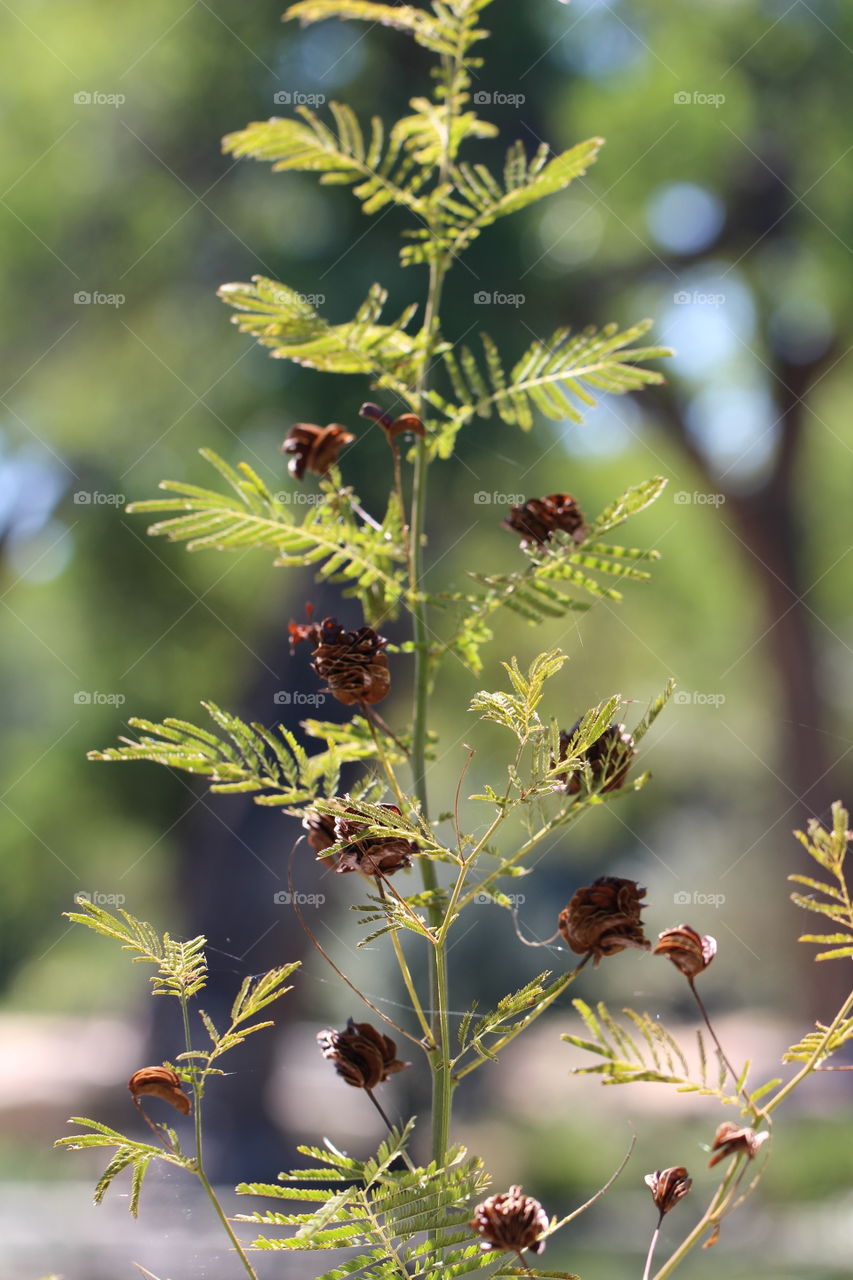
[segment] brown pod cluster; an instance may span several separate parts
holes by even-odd
[[[318,1033],[317,1040],[324,1057],[333,1062],[336,1072],[351,1086],[370,1091],[394,1074],[407,1068],[412,1064],[396,1059],[396,1042],[375,1029],[372,1025],[365,1022],[357,1023],[350,1017],[344,1031],[328,1029]]]
[[[350,842],[338,855],[336,870],[340,873],[359,871],[368,876],[388,875],[411,866],[412,856],[418,852],[418,845],[404,836],[390,835],[361,836],[370,826],[366,820],[351,808],[345,808],[340,816],[334,818],[335,840]],[[380,808],[398,816],[402,813],[397,806],[383,803]]]
[[[680,1166],[657,1171],[645,1176],[644,1181],[651,1191],[654,1202],[662,1217],[670,1211],[690,1190],[692,1182],[685,1167]]]
[[[310,809],[305,812],[302,821],[303,828],[307,833],[307,843],[320,855],[336,842],[335,827],[335,818],[331,815]],[[335,855],[320,858],[325,865],[333,868],[338,864]]]
[[[288,470],[295,479],[301,481],[306,470],[323,477],[337,460],[341,449],[355,440],[355,436],[339,424],[333,423],[324,427],[309,423],[298,423],[292,426],[280,449],[289,456]]]
[[[511,508],[508,516],[501,522],[503,527],[522,536],[522,546],[536,545],[541,546],[546,544],[556,530],[569,534],[575,542],[580,543],[585,539],[587,532],[582,513],[573,497],[567,494],[553,494],[540,499],[534,498]]]
[[[348,631],[333,617],[325,617],[321,623],[289,624],[291,647],[306,639],[314,644],[311,665],[316,674],[326,681],[328,690],[343,705],[374,704],[385,698],[390,690],[390,674],[387,658],[383,651],[388,642],[371,627],[364,626],[353,632]]]
[[[749,1159],[754,1158],[761,1146],[769,1136],[768,1132],[757,1133],[751,1128],[739,1126],[731,1121],[725,1121],[718,1127],[711,1148],[712,1155],[708,1167],[712,1167],[728,1156],[746,1154]]]
[[[606,728],[600,736],[587,748],[583,758],[589,769],[593,787],[604,793],[619,790],[624,784],[633,761],[637,753],[633,738],[624,724],[613,724]],[[579,794],[585,782],[584,771],[579,767],[557,776],[565,792],[570,795]],[[569,731],[561,730],[559,737],[559,760],[551,762],[555,765],[568,757],[570,745],[580,726],[579,720]]]
[[[180,1078],[174,1070],[163,1066],[150,1066],[137,1070],[128,1081],[128,1088],[135,1102],[143,1095],[155,1096],[170,1104],[186,1116],[191,1111],[191,1100],[182,1090]]]
[[[658,942],[653,950],[653,954],[665,956],[691,981],[708,967],[716,954],[717,946],[716,939],[709,935],[702,936],[690,926],[683,924],[660,933]]]
[[[539,1238],[549,1225],[549,1220],[541,1204],[535,1198],[523,1194],[520,1186],[514,1185],[506,1192],[491,1196],[475,1207],[474,1216],[469,1224],[482,1238],[481,1248],[485,1251],[504,1250],[520,1255],[525,1249],[534,1254],[540,1254],[545,1246],[545,1241]]]
[[[592,954],[596,967],[602,958],[617,954],[627,948],[649,949],[650,945],[644,934],[641,913],[646,890],[632,880],[603,875],[590,884],[577,890],[568,905],[559,915],[559,931],[573,952],[583,955]]]

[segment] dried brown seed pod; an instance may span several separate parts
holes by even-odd
[[[346,705],[355,705],[359,703],[374,704],[385,698],[390,690],[390,675],[387,658],[383,651],[388,642],[371,627],[364,626],[354,632],[349,632],[333,617],[325,617],[321,623],[289,624],[290,643],[292,647],[304,640],[314,643],[311,666],[315,673],[327,682],[328,691],[339,701]]]
[[[651,945],[644,935],[641,914],[646,890],[632,880],[609,876],[603,876],[576,891],[568,905],[559,915],[559,931],[575,954],[592,954],[596,967],[601,958],[617,954],[629,947],[647,950]]]
[[[669,1212],[690,1190],[692,1182],[685,1167],[679,1166],[648,1174],[644,1179],[651,1192],[655,1204],[662,1216]]]
[[[303,816],[302,825],[307,834],[307,842],[319,855],[336,842],[334,819],[332,815],[319,812],[309,808]],[[335,855],[319,858],[326,866],[334,867],[338,864]]]
[[[607,727],[599,737],[585,751],[583,758],[589,768],[593,787],[605,793],[621,789],[625,782],[630,768],[637,753],[633,738],[624,724],[614,724]],[[557,776],[565,792],[570,795],[579,794],[585,782],[584,771],[579,767]],[[580,726],[579,720],[569,731],[561,730],[559,736],[559,761],[551,761],[555,765],[568,757],[570,745]]]
[[[338,458],[341,449],[354,441],[356,437],[339,424],[333,423],[324,427],[309,423],[298,423],[292,426],[280,449],[290,456],[287,469],[296,480],[302,480],[306,470],[320,476],[325,475]]]
[[[683,924],[660,933],[658,942],[653,949],[653,954],[666,956],[690,981],[706,969],[716,955],[717,945],[715,938],[709,935],[702,936],[689,925]]]
[[[770,1135],[767,1131],[757,1133],[751,1128],[738,1126],[735,1122],[725,1121],[718,1127],[711,1148],[712,1156],[708,1163],[710,1168],[730,1155],[746,1154],[751,1160]]]
[[[407,413],[394,417],[379,406],[371,402],[367,402],[362,405],[359,411],[359,416],[375,421],[383,430],[392,446],[398,435],[408,433],[423,437],[425,433],[423,421],[416,415],[412,413]]]
[[[370,1023],[357,1023],[350,1017],[344,1031],[328,1029],[318,1033],[317,1040],[325,1058],[333,1062],[337,1073],[351,1086],[367,1090],[371,1090],[394,1074],[407,1068],[412,1064],[396,1059],[396,1042],[375,1029]]]
[[[512,506],[508,516],[501,522],[502,526],[522,536],[522,546],[546,544],[557,529],[568,534],[578,543],[585,539],[587,532],[582,513],[573,497],[567,494],[553,494],[540,499],[531,499],[520,505]]]
[[[368,829],[369,823],[352,808],[345,808],[340,815],[334,818],[335,840],[350,842],[338,855],[337,868],[338,873],[359,871],[368,876],[386,875],[411,866],[412,856],[418,852],[418,845],[404,836],[386,835],[358,837]],[[400,809],[391,803],[378,806],[392,814],[400,815]]]
[[[539,1238],[549,1225],[549,1220],[541,1204],[535,1198],[523,1194],[520,1186],[514,1185],[506,1192],[491,1196],[475,1207],[474,1215],[469,1224],[482,1238],[481,1248],[485,1251],[504,1250],[520,1255],[525,1249],[534,1254],[542,1253],[546,1242]]]
[[[137,1070],[128,1081],[128,1088],[135,1102],[143,1095],[159,1097],[185,1115],[189,1114],[191,1107],[191,1100],[182,1090],[180,1078],[175,1071],[164,1066],[150,1066]]]

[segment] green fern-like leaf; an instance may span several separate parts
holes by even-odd
[[[791,893],[791,900],[803,909],[825,916],[833,922],[837,931],[830,933],[801,935],[800,941],[830,947],[815,957],[817,961],[853,957],[853,906],[846,878],[845,863],[850,837],[848,811],[837,801],[832,807],[832,829],[827,831],[816,818],[809,821],[807,832],[797,831],[793,833],[813,859],[834,880],[834,884],[799,874],[790,875],[788,879],[818,892],[822,897],[797,893]]]
[[[203,703],[220,733],[215,734],[184,721],[170,718],[159,724],[132,717],[128,724],[139,732],[138,740],[120,739],[125,745],[89,753],[89,759],[100,761],[145,760],[209,778],[214,793],[250,792],[257,804],[279,806],[304,804],[315,799],[322,787],[327,795],[336,793],[340,762],[352,758],[363,758],[363,752],[349,753],[345,745],[309,757],[291,732],[281,726],[272,731],[258,722],[248,723],[210,703]]]
[[[457,52],[453,42],[454,30],[428,11],[409,5],[394,5],[375,3],[371,0],[301,0],[286,10],[285,19],[297,19],[304,25],[334,18],[342,20],[355,19],[391,27],[408,33],[421,45],[435,53],[452,56]]]
[[[177,941],[167,932],[161,936],[146,922],[138,919],[122,908],[115,916],[99,904],[78,895],[76,901],[79,911],[65,913],[70,920],[114,941],[119,942],[123,949],[133,953],[135,962],[148,963],[156,966],[157,974],[151,978],[152,994],[174,996],[186,999],[195,995],[205,987],[207,966],[204,950],[206,940],[202,935],[185,941]]]

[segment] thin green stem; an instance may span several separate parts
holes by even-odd
[[[665,1280],[683,1260],[710,1227],[716,1224],[721,1217],[730,1193],[730,1189],[738,1168],[739,1161],[736,1157],[732,1162],[731,1166],[715,1193],[707,1210],[701,1219],[659,1270],[655,1273],[654,1280]]]
[[[721,1059],[731,1076],[735,1088],[743,1098],[747,1106],[758,1120],[762,1117],[762,1113],[755,1105],[745,1087],[739,1087],[739,1078],[725,1052],[713,1026],[705,1006],[694,983],[694,979],[688,975],[688,983],[698,1008],[716,1047]]]
[[[783,1086],[763,1108],[765,1115],[769,1115],[815,1068],[837,1028],[849,1014],[853,1006],[853,991],[851,991],[841,1008],[814,1051],[802,1068],[787,1084]]]
[[[415,1014],[423,1032],[426,1047],[430,1050],[435,1048],[431,1028],[421,1003],[399,938],[397,929],[393,928],[389,931],[392,944],[401,974]],[[379,880],[379,895],[385,901],[385,892],[384,885]]]
[[[201,1103],[203,1088],[203,1074],[200,1079],[194,1071],[192,1083],[195,1139],[195,1157],[193,1169],[206,1193],[245,1270],[252,1280],[258,1280],[257,1275],[232,1227],[204,1170],[203,1163],[201,1112]],[[192,1053],[192,1043],[189,1019],[189,1012],[186,996],[182,994],[180,1000],[186,1050],[188,1054]]]
[[[394,1133],[394,1127],[372,1090],[365,1087],[365,1092],[373,1105],[381,1117],[390,1133]],[[406,1150],[401,1148],[400,1155],[410,1172],[417,1172]]]

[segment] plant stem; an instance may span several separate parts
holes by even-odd
[[[372,1090],[365,1087],[365,1092],[373,1105],[381,1117],[390,1133],[394,1133],[394,1127]],[[411,1172],[416,1172],[415,1168],[407,1152],[402,1147],[399,1154]]]
[[[749,1108],[756,1118],[760,1118],[761,1114],[754,1104],[745,1088],[738,1089],[738,1076],[723,1049],[720,1041],[711,1022],[705,1006],[694,983],[694,979],[688,976],[688,983],[697,1005],[722,1061],[730,1074],[736,1090],[740,1092]]]
[[[257,1275],[231,1225],[203,1168],[203,1157],[201,1115],[201,1106],[203,1074],[200,1080],[194,1071],[192,1083],[195,1138],[195,1148],[196,1152],[193,1171],[197,1176],[209,1199],[245,1270],[252,1280],[258,1280]],[[192,1052],[192,1046],[187,999],[182,993],[180,1000],[186,1050],[188,1054]]]
[[[647,1256],[644,1270],[642,1280],[649,1280],[654,1254],[659,1237],[664,1214],[661,1213],[655,1230],[653,1234]]]
[[[780,1089],[763,1109],[765,1115],[773,1111],[787,1095],[797,1087],[801,1081],[813,1071],[838,1026],[849,1014],[853,1006],[853,991],[851,991],[829,1028],[815,1050],[799,1072],[785,1085]]]

